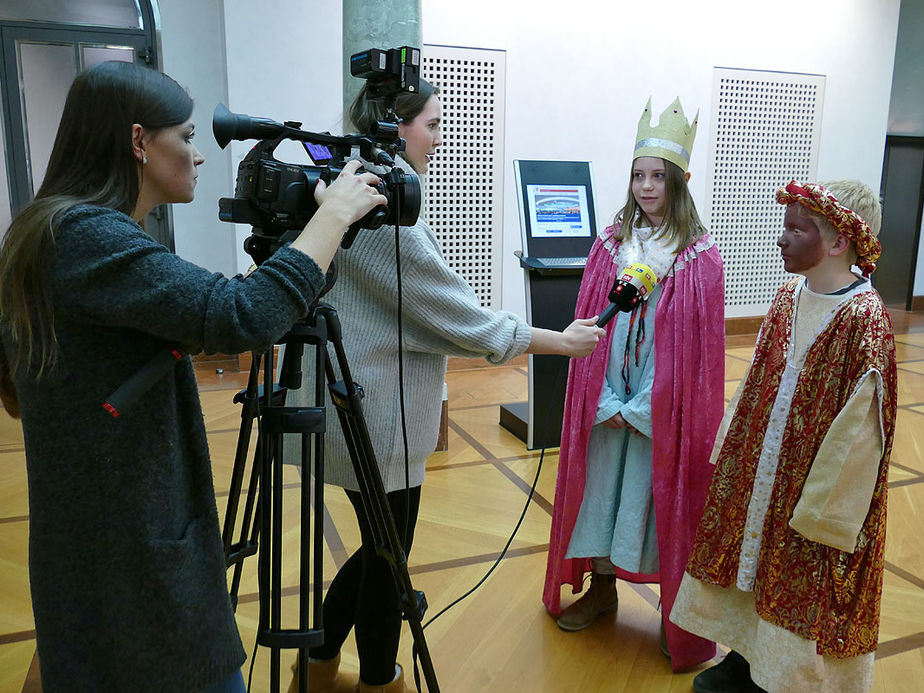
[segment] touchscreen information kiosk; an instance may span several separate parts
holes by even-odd
[[[525,275],[527,318],[531,325],[559,331],[571,323],[585,261],[596,236],[596,222],[591,167],[590,162],[514,160],[522,244],[522,250],[516,253]],[[529,355],[529,396],[527,402],[501,405],[500,424],[526,442],[528,449],[557,446],[560,440],[567,362],[563,356]]]

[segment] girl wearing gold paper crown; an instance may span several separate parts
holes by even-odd
[[[628,270],[644,266],[659,282],[630,312],[619,312],[607,326],[606,337],[591,356],[572,361],[569,377],[543,603],[564,631],[577,631],[590,625],[599,615],[617,610],[616,577],[635,582],[660,582],[663,612],[669,613],[687,559],[712,474],[709,455],[724,408],[724,276],[718,249],[699,219],[687,187],[689,159],[698,120],[688,124],[678,98],[664,112],[652,128],[650,99],[639,122],[627,200],[612,225],[601,233],[589,255],[576,307],[576,316],[600,315],[608,306],[611,287]],[[714,657],[715,644],[688,633],[662,618],[662,649],[676,672]],[[567,583],[578,593],[589,570],[592,579],[584,595],[562,611],[561,586]]]

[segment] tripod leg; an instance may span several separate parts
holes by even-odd
[[[309,603],[309,593],[303,589],[299,591],[299,626],[302,631],[312,630],[317,633],[323,633],[323,554],[324,548],[323,523],[324,501],[324,436],[303,434],[301,441],[300,475],[302,480],[301,489],[301,504],[302,512],[300,542],[300,585],[312,584]],[[298,649],[298,690],[302,693],[307,692],[308,670],[308,647]],[[315,350],[315,373],[322,373],[327,359],[327,350],[319,344]],[[324,380],[316,376],[314,398],[316,406],[323,406],[325,399]],[[311,516],[307,509],[314,506],[314,524],[311,523]],[[314,615],[313,624],[309,626],[309,612]],[[312,441],[314,445],[313,458],[309,453]],[[313,478],[313,504],[311,491]],[[298,349],[299,361],[302,351]],[[290,355],[287,347],[286,358]]]
[[[269,690],[278,693],[281,685],[281,650],[298,650],[300,663],[298,679],[299,691],[307,692],[307,656],[309,648],[323,643],[323,631],[317,626],[312,629],[308,627],[310,601],[305,587],[309,575],[315,575],[315,621],[320,624],[323,580],[323,543],[322,528],[323,498],[320,487],[315,489],[315,522],[311,522],[312,511],[310,482],[311,442],[315,443],[316,463],[321,464],[325,415],[323,406],[307,407],[284,407],[286,387],[273,387],[274,354],[269,350],[263,358],[263,393],[259,396],[260,410],[256,456],[251,487],[260,490],[255,500],[256,512],[253,524],[253,544],[258,552],[259,614],[257,629],[257,644],[269,648],[270,667]],[[283,628],[283,607],[284,506],[283,445],[286,433],[301,433],[303,445],[299,525],[303,531],[298,545],[299,565],[299,583],[295,588],[299,596],[298,628]],[[310,551],[313,536],[314,546],[321,546],[313,555]],[[319,349],[326,359],[326,349]],[[314,559],[314,570],[308,570]],[[259,531],[259,547],[255,543]]]
[[[351,380],[335,312],[329,306],[315,305],[304,323],[293,327],[285,339],[287,346],[308,343],[317,346],[315,407],[278,407],[285,399],[273,387],[274,353],[270,349],[263,358],[264,384],[262,397],[256,397],[260,410],[256,457],[246,507],[246,516],[255,511],[251,539],[247,546],[258,552],[259,612],[257,644],[270,648],[270,692],[280,691],[281,649],[297,649],[299,653],[298,689],[307,692],[308,648],[323,644],[323,466],[325,421],[323,372],[337,409],[372,530],[378,552],[386,558],[401,599],[402,614],[409,622],[429,692],[439,691],[420,621],[427,606],[422,593],[413,590],[407,570],[406,558],[385,493],[360,404],[361,392]],[[299,544],[299,627],[288,630],[282,628],[281,598],[282,594],[283,440],[285,433],[302,433],[301,540]],[[326,350],[330,333],[346,385],[340,391]],[[309,439],[314,441],[314,525],[310,519],[310,472]],[[311,600],[302,586],[311,574],[314,589]],[[314,615],[314,628],[308,629],[309,611]],[[233,516],[226,524],[233,531]],[[298,358],[286,359],[293,363],[302,361]],[[256,384],[247,391],[257,392]]]
[[[247,456],[254,420],[257,415],[259,406],[258,391],[260,355],[253,353],[247,388],[235,396],[234,401],[242,404],[241,419],[241,426],[238,437],[231,480],[222,533],[227,565],[234,565],[230,593],[232,607],[236,610],[243,565],[243,561],[246,557],[255,553],[259,524],[254,522],[252,533],[250,532],[258,486],[257,482],[259,466],[256,461],[260,459],[260,445],[259,441],[250,479],[238,544],[232,544]]]
[[[259,392],[260,366],[264,355],[254,353],[252,359],[247,388],[234,396],[234,402],[242,404],[241,419],[222,534],[226,557],[226,564],[234,567],[229,591],[233,607],[236,611],[244,559],[257,553],[260,528],[259,474],[263,457],[263,439],[258,435],[240,529],[238,543],[232,543],[249,446],[253,428],[253,421],[258,417],[261,405]],[[286,390],[273,388],[270,392],[273,406],[282,405]]]
[[[243,568],[243,559],[255,553],[258,545],[260,524],[257,520],[260,516],[259,488],[260,468],[258,462],[262,451],[258,440],[252,468],[240,533],[240,540],[237,546],[240,555],[235,559],[232,553],[226,554],[229,563],[233,561],[234,567],[229,593],[232,601],[232,606],[236,611]]]
[[[353,381],[342,342],[339,321],[335,311],[328,306],[323,306],[330,344],[334,347],[343,381],[337,381],[332,362],[328,360],[325,370],[332,399],[337,411],[366,511],[380,554],[389,562],[402,602],[404,617],[408,620],[429,693],[438,693],[439,689],[421,622],[427,603],[422,593],[414,590],[407,569],[406,556],[388,502],[361,405],[362,392]]]
[[[232,538],[243,480],[244,470],[250,438],[252,431],[252,425],[257,409],[257,387],[259,363],[259,357],[253,355],[247,387],[243,394],[239,393],[234,399],[242,403],[241,417],[242,421],[237,442],[228,500],[222,534],[226,553],[230,553],[232,545]]]

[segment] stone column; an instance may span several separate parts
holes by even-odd
[[[349,60],[351,55],[372,48],[387,49],[402,46],[421,47],[421,0],[343,0],[342,6],[343,22],[343,76],[344,124],[346,133],[354,128],[348,121],[348,108],[365,81],[350,75]]]

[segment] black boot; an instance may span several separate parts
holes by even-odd
[[[750,666],[746,659],[736,651],[730,651],[722,662],[702,672],[695,677],[693,683],[693,689],[695,693],[766,693],[751,680],[750,673]]]

